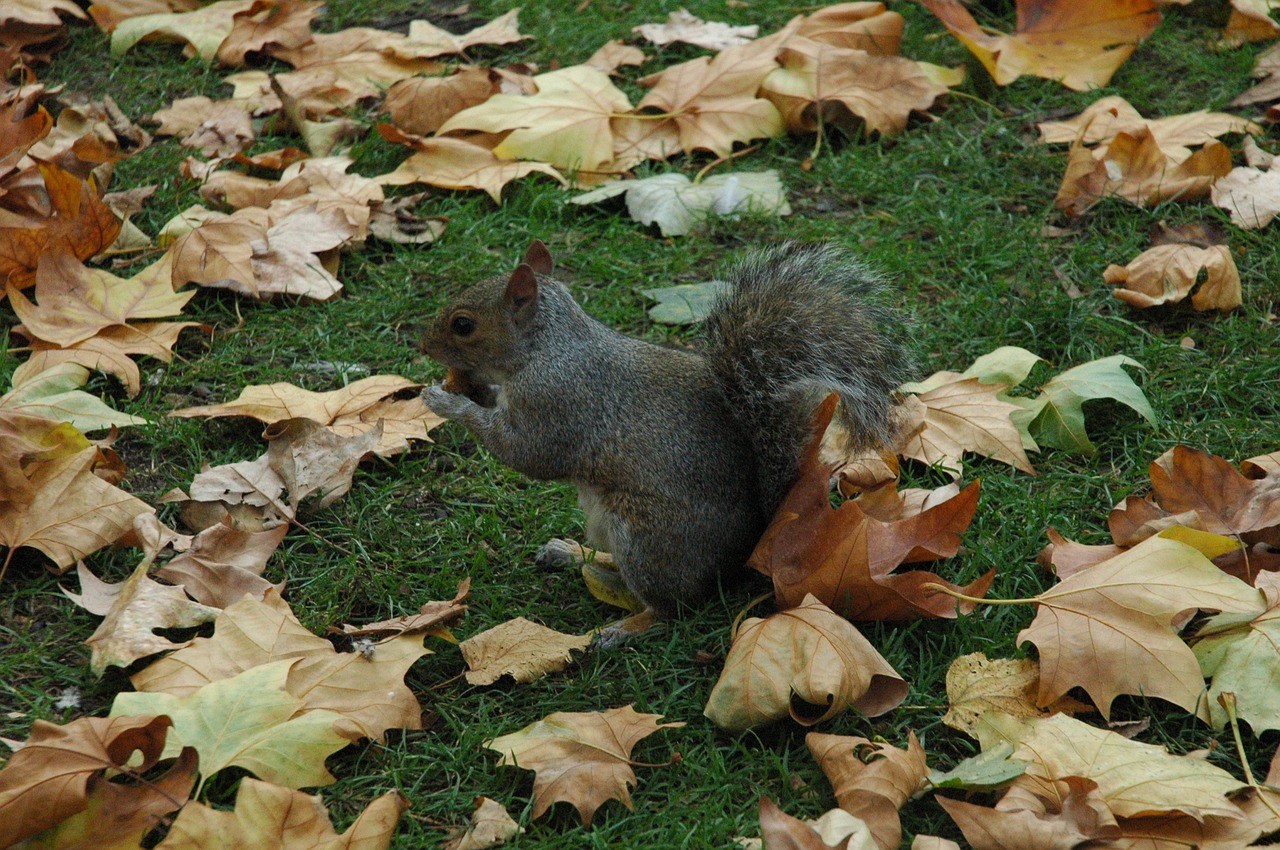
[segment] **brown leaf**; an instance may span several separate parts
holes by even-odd
[[[393,171],[375,178],[384,185],[401,185],[420,183],[450,189],[476,189],[486,191],[496,204],[501,202],[501,190],[508,182],[536,173],[547,174],[562,185],[567,185],[565,178],[550,165],[540,162],[526,162],[500,158],[488,149],[451,136],[410,140],[416,152]],[[407,141],[409,137],[393,134],[381,124],[378,131],[392,141]]]
[[[1148,249],[1125,266],[1111,265],[1104,270],[1103,277],[1107,283],[1118,287],[1112,292],[1115,298],[1138,308],[1181,301],[1190,295],[1194,308],[1200,311],[1217,309],[1226,313],[1242,304],[1241,281],[1229,247],[1225,245],[1216,245],[1204,248],[1186,244],[1166,244]],[[1203,271],[1207,277],[1201,282],[1199,274]]]
[[[171,412],[170,416],[197,417],[249,416],[270,425],[288,419],[307,418],[327,426],[338,436],[349,437],[369,432],[379,422],[383,422],[383,436],[373,451],[383,457],[406,450],[410,439],[426,440],[428,431],[444,421],[424,407],[418,392],[423,386],[395,375],[379,375],[360,379],[340,389],[328,392],[313,392],[285,383],[247,386],[234,401],[222,404],[187,408]],[[408,400],[396,397],[407,393],[413,394]]]
[[[608,74],[615,74],[621,65],[638,66],[644,63],[648,58],[640,48],[625,44],[620,40],[615,39],[608,42],[595,51],[583,64],[587,65]]]
[[[801,725],[812,726],[851,707],[871,717],[882,714],[900,703],[907,693],[907,684],[851,624],[811,596],[806,596],[801,605],[764,619],[750,617],[739,626],[721,674],[708,699],[704,714],[720,727],[734,734],[789,715]]]
[[[1072,850],[1099,842],[1110,842],[1121,837],[1121,831],[1093,781],[1080,777],[1069,777],[1059,782],[1067,791],[1060,799],[1050,800],[1030,794],[1005,796],[993,809],[939,796],[938,801],[958,825],[975,850]]]
[[[634,27],[630,30],[656,45],[660,46],[676,42],[681,42],[716,51],[748,43],[757,36],[759,27],[755,25],[736,26],[720,22],[706,22],[682,8],[669,13],[667,21],[660,24],[646,24]]]
[[[502,754],[499,765],[512,765],[535,771],[533,819],[540,817],[556,802],[570,802],[577,810],[585,826],[589,824],[600,805],[614,798],[633,809],[628,787],[637,782],[630,763],[630,752],[639,741],[660,729],[680,727],[683,723],[658,723],[662,715],[638,713],[630,705],[602,712],[553,713],[519,731],[487,741],[484,747]]]
[[[1250,167],[1236,167],[1213,185],[1212,198],[1214,205],[1229,210],[1233,222],[1238,226],[1247,229],[1260,229],[1266,227],[1280,212],[1280,168],[1275,167],[1274,162],[1268,170]]]
[[[501,803],[483,796],[475,799],[476,807],[472,814],[470,825],[463,831],[447,840],[443,846],[443,850],[483,850],[504,844],[526,831],[511,817]]]
[[[372,429],[350,436],[338,435],[321,423],[305,418],[295,418],[272,423],[264,432],[264,437],[270,441],[268,451],[269,463],[284,481],[294,513],[303,499],[313,495],[319,495],[318,507],[326,507],[344,495],[350,489],[355,469],[362,459],[371,454],[382,438],[383,425],[379,420]]]
[[[1149,467],[1153,497],[1164,512],[1179,515],[1193,514],[1196,520],[1190,526],[1216,534],[1242,536],[1264,531],[1280,524],[1280,475],[1270,475],[1260,478],[1247,478],[1228,461],[1200,450],[1180,445],[1156,460]]]
[[[1052,568],[1059,579],[1066,578],[1083,569],[1100,563],[1121,553],[1128,547],[1111,544],[1094,545],[1082,544],[1065,538],[1054,529],[1050,527],[1046,532],[1050,541],[1037,557],[1037,563],[1046,568]]]
[[[1270,15],[1275,6],[1267,0],[1231,0],[1231,14],[1223,33],[1223,40],[1264,41],[1280,36],[1280,26]]]
[[[992,711],[1016,717],[1041,717],[1060,712],[1069,714],[1091,711],[1089,706],[1064,696],[1049,706],[1041,707],[1035,703],[1039,679],[1039,664],[1029,659],[988,659],[984,653],[979,652],[957,657],[948,668],[946,683],[949,707],[942,720],[945,724],[975,737],[983,715]]]
[[[217,50],[217,58],[226,65],[238,66],[245,65],[247,53],[270,52],[277,49],[298,49],[309,43],[312,38],[310,23],[319,14],[323,4],[317,0],[258,0],[249,8],[233,15],[230,31]]]
[[[418,614],[406,615],[357,627],[345,624],[342,628],[330,627],[329,632],[352,636],[379,635],[387,636],[425,632],[431,634],[442,632],[445,624],[461,617],[466,611],[468,606],[463,603],[469,594],[471,582],[470,578],[465,578],[459,584],[455,598],[447,601],[428,601],[421,606]]]
[[[400,816],[410,806],[407,798],[398,791],[387,792],[369,804],[342,835],[335,833],[322,798],[247,777],[239,781],[235,811],[220,811],[195,801],[184,806],[164,840],[157,846],[157,850],[204,850],[215,846],[235,847],[278,848],[282,850],[312,850],[317,847],[338,850],[383,850],[388,848]]]
[[[521,683],[528,683],[564,669],[572,660],[572,650],[585,651],[592,641],[590,635],[577,636],[561,633],[520,617],[506,622],[463,641],[459,647],[468,666],[465,676],[471,685],[491,685],[506,674]]]
[[[1135,136],[1145,130],[1150,132],[1160,149],[1174,162],[1182,162],[1192,154],[1190,147],[1202,145],[1223,135],[1235,133],[1261,134],[1264,130],[1260,125],[1229,113],[1200,111],[1147,120],[1121,96],[1108,96],[1097,100],[1075,117],[1066,121],[1039,123],[1040,141],[1047,144],[1080,142],[1085,145],[1101,145],[1093,150],[1096,159],[1105,155],[1106,146],[1121,132]]]
[[[89,8],[89,14],[104,33],[111,33],[119,23],[126,18],[149,14],[190,11],[200,7],[200,0],[96,0]]]
[[[921,786],[928,771],[924,752],[913,732],[909,734],[907,750],[900,750],[887,743],[874,743],[863,737],[809,733],[806,737],[807,746],[831,784],[840,807],[866,822],[879,846],[887,850],[899,847],[901,842],[901,827],[898,810]]]
[[[260,532],[242,531],[220,523],[197,534],[188,550],[172,559],[154,574],[158,577],[184,588],[197,602],[221,609],[233,604],[247,593],[261,599],[270,587],[278,593],[283,592],[284,581],[274,585],[261,577],[269,557],[278,547],[289,528],[285,523],[270,530]]]
[[[164,748],[165,734],[172,724],[168,717],[131,717],[101,718],[85,717],[62,726],[36,719],[33,724],[31,735],[0,772],[0,846],[8,847],[25,838],[35,835],[86,808],[89,781],[107,768],[125,768],[137,751],[142,753],[142,762],[131,767],[132,771],[143,772],[154,766]]]
[[[958,0],[924,0],[925,5],[983,64],[998,85],[1005,85],[1026,74],[1058,81],[1077,92],[1106,86],[1119,66],[1132,54],[1138,43],[1152,33],[1162,17],[1154,0],[1018,0],[1016,31],[1012,34],[993,33],[980,27]]]
[[[368,657],[358,652],[337,652],[329,641],[310,633],[298,622],[285,602],[273,591],[268,591],[263,601],[247,595],[217,615],[212,638],[196,638],[191,645],[157,661],[130,677],[138,691],[167,693],[181,698],[190,695],[209,683],[228,679],[253,668],[281,660],[298,659],[289,669],[284,690],[304,701],[303,711],[328,710],[342,715],[356,726],[359,734],[381,742],[387,728],[421,729],[421,707],[402,678],[416,660],[429,652],[422,644],[422,635],[401,635],[376,644]]]
[[[511,44],[530,37],[519,33],[518,14],[520,9],[514,9],[460,36],[441,29],[424,20],[415,20],[410,23],[407,39],[402,42],[394,42],[389,49],[393,54],[401,57],[419,59],[454,53],[463,53],[470,47],[483,44],[494,45]]]
[[[771,850],[829,850],[834,847],[838,850],[873,850],[878,846],[871,838],[865,824],[841,809],[833,809],[817,821],[808,822],[797,819],[781,811],[768,797],[762,796],[760,800],[760,828],[764,845]],[[740,839],[740,845],[745,843]]]
[[[41,415],[36,415],[0,405],[0,481],[7,494],[0,504],[21,505],[31,502],[35,492],[27,476],[27,468],[30,464],[76,454],[86,449],[91,445],[83,433],[67,422]]]
[[[1036,474],[1023,447],[1021,433],[1009,415],[1022,408],[998,398],[1008,385],[1001,383],[983,383],[979,378],[967,378],[944,383],[924,393],[907,397],[902,406],[907,418],[918,417],[924,428],[906,428],[911,435],[899,449],[899,454],[929,465],[938,465],[957,477],[964,452],[973,452],[1008,464],[1030,474]]]
[[[408,133],[423,135],[434,133],[450,118],[463,110],[482,103],[500,90],[499,77],[487,68],[471,67],[460,69],[457,73],[444,77],[416,77],[398,82],[388,89],[382,108],[396,127]]]

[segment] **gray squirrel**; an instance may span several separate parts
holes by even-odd
[[[786,244],[753,252],[737,263],[705,323],[706,343],[701,352],[664,347],[623,335],[590,317],[552,274],[552,256],[541,242],[534,242],[514,272],[475,283],[441,311],[426,336],[424,351],[450,368],[445,383],[424,389],[423,400],[436,413],[461,424],[496,458],[530,477],[574,483],[586,518],[588,544],[611,553],[626,587],[648,607],[643,614],[610,627],[600,638],[610,644],[707,597],[722,572],[742,567],[797,476],[802,453],[812,434],[811,415],[831,391],[841,396],[839,417],[855,449],[889,444],[894,391],[911,373],[900,315],[876,302],[881,283],[861,262],[830,245]]]

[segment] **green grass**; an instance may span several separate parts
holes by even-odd
[[[249,303],[224,292],[200,291],[187,312],[219,329],[212,342],[189,333],[172,364],[143,361],[143,394],[130,402],[110,379],[92,384],[121,408],[156,421],[124,433],[117,446],[130,466],[124,487],[147,501],[188,482],[202,466],[255,457],[263,451],[256,422],[165,419],[170,409],[231,399],[246,385],[282,381],[328,390],[340,381],[311,366],[329,360],[430,382],[444,371],[416,350],[420,330],[436,309],[470,279],[511,268],[532,237],[545,240],[590,313],[615,326],[659,341],[690,342],[697,334],[649,324],[640,289],[699,280],[742,247],[785,238],[828,239],[858,250],[893,278],[897,300],[912,313],[922,372],[962,368],[999,345],[1021,345],[1052,361],[1053,372],[1102,356],[1124,353],[1147,367],[1138,377],[1161,420],[1153,430],[1124,408],[1099,404],[1088,407],[1095,457],[1049,450],[1033,457],[1037,478],[979,458],[967,464],[966,479],[982,478],[982,499],[962,555],[939,570],[959,582],[998,568],[992,596],[1028,596],[1052,583],[1033,562],[1049,526],[1084,542],[1104,542],[1107,512],[1117,499],[1145,489],[1149,461],[1182,442],[1237,460],[1280,448],[1275,307],[1280,285],[1274,226],[1256,234],[1232,229],[1225,213],[1206,204],[1167,204],[1147,210],[1105,201],[1060,239],[1041,236],[1044,224],[1067,225],[1052,206],[1066,153],[1036,144],[1035,122],[1075,113],[1102,94],[1121,94],[1150,116],[1219,108],[1246,87],[1256,48],[1212,50],[1225,9],[1167,7],[1166,20],[1101,92],[1079,94],[1031,77],[1000,89],[921,7],[894,4],[909,19],[904,55],[971,69],[964,96],[895,140],[831,140],[809,171],[802,168],[813,138],[771,140],[737,167],[780,170],[795,212],[790,218],[713,223],[686,239],[662,240],[609,206],[578,208],[550,181],[536,177],[507,187],[500,208],[478,193],[434,192],[423,212],[450,216],[448,231],[433,247],[410,248],[374,243],[342,260],[345,295],[331,304]],[[727,649],[732,618],[766,585],[749,577],[690,617],[531,685],[473,688],[453,678],[463,664],[455,648],[438,641],[407,679],[422,701],[426,728],[339,754],[329,761],[340,782],[321,791],[342,826],[379,793],[398,786],[412,800],[394,847],[428,847],[466,818],[476,794],[500,799],[528,830],[518,847],[726,847],[732,835],[757,834],[757,799],[766,793],[790,814],[813,817],[835,804],[796,727],[784,724],[732,739],[718,732],[700,713]],[[444,426],[432,445],[362,467],[345,499],[302,517],[318,537],[292,531],[267,571],[272,580],[288,579],[293,609],[309,628],[389,617],[451,594],[462,576],[474,579],[470,614],[456,632],[464,637],[519,615],[578,634],[616,615],[588,597],[574,574],[537,569],[532,554],[547,537],[582,534],[570,487],[530,481],[500,466],[455,426]],[[689,724],[644,740],[634,758],[659,763],[678,750],[684,759],[673,768],[640,769],[634,812],[607,803],[588,831],[566,805],[530,823],[530,773],[499,767],[481,743],[557,711],[590,711],[627,704]],[[82,713],[102,713],[127,682],[120,670],[92,679],[83,642],[98,620],[67,601],[38,557],[24,551],[0,591],[0,735],[22,738],[35,717],[64,722]],[[865,634],[912,685],[905,706],[873,720],[848,713],[819,727],[826,732],[880,737],[900,747],[915,729],[935,766],[945,769],[976,750],[971,739],[940,724],[946,667],[959,654],[1016,655],[1015,635],[1033,616],[1029,608],[997,607],[951,622],[862,625]],[[1229,316],[1133,311],[1112,299],[1101,270],[1136,256],[1157,221],[1225,225],[1244,281],[1245,305]],[[113,98],[135,118],[189,95],[226,96],[220,73],[166,45],[143,44],[114,61],[97,29],[79,26],[41,80]],[[525,10],[521,27],[535,39],[506,49],[476,49],[479,60],[572,64],[637,24],[665,17],[664,4],[561,1]],[[1212,761],[1241,775],[1231,742],[1169,704],[1125,696],[1116,703],[1115,717],[1154,720],[1142,738],[1180,752],[1212,746]],[[120,164],[113,189],[158,182],[160,190],[138,222],[149,232],[199,197],[175,172],[184,153],[169,139]],[[335,0],[317,28],[375,25],[424,5],[406,0]],[[691,1],[694,14],[774,29],[795,12],[791,4],[761,0],[744,10]],[[928,798],[903,809],[907,833],[959,834]],[[373,137],[353,147],[361,174],[386,172],[403,154]],[[137,552],[95,554],[89,565],[112,581],[128,575]],[[1277,736],[1246,736],[1253,769],[1263,775]],[[647,68],[665,67],[698,51],[665,47]],[[84,692],[80,709],[54,709],[63,687]],[[477,1],[471,26],[511,5]],[[234,782],[212,783],[213,801],[229,803]],[[1009,28],[1007,3],[981,21]],[[649,167],[693,171],[704,159]],[[4,379],[19,360],[0,359]],[[1085,293],[1068,298],[1063,280]]]

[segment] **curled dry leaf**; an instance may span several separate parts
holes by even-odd
[[[907,684],[852,625],[810,595],[799,606],[764,619],[748,618],[738,629],[721,674],[710,695],[704,714],[720,727],[735,734],[789,715],[797,722],[810,727],[851,707],[869,716],[881,715],[901,702],[907,694]]]
[[[244,66],[250,53],[270,53],[276,50],[301,48],[312,40],[311,22],[321,11],[323,4],[317,0],[260,0],[249,8],[233,16],[231,29],[217,49],[217,59],[225,65]]]
[[[462,642],[459,647],[469,668],[466,674],[467,681],[474,685],[491,685],[504,675],[511,675],[517,682],[528,683],[563,669],[572,661],[572,650],[585,651],[592,641],[590,635],[578,636],[564,634],[520,617],[496,626]]]
[[[1240,306],[1242,302],[1241,281],[1229,247],[1225,245],[1214,245],[1203,248],[1187,244],[1167,244],[1148,249],[1125,266],[1109,265],[1103,273],[1104,281],[1118,288],[1112,292],[1115,298],[1138,308],[1181,301],[1189,296],[1196,310],[1205,311],[1215,309],[1225,312]],[[1207,276],[1200,280],[1202,270]]]
[[[946,684],[949,707],[943,718],[945,724],[975,737],[983,715],[993,711],[1015,717],[1041,717],[1060,712],[1069,714],[1092,711],[1091,707],[1065,696],[1046,707],[1037,706],[1036,696],[1039,680],[1039,664],[1031,659],[988,659],[984,653],[979,652],[957,657],[948,668]]]
[[[1039,706],[1048,706],[1077,685],[1090,694],[1104,718],[1109,717],[1112,702],[1119,694],[1140,694],[1163,698],[1190,711],[1197,705],[1204,683],[1198,662],[1177,632],[1197,609],[1258,613],[1265,607],[1259,591],[1219,570],[1208,558],[1239,547],[1236,541],[1204,534],[1195,542],[1210,549],[1203,551],[1164,532],[1107,561],[1078,571],[1035,599],[1038,609],[1035,620],[1016,637],[1019,644],[1030,640],[1040,652],[1041,679],[1036,701]]]
[[[1095,159],[1105,157],[1106,146],[1121,132],[1134,135],[1146,130],[1151,134],[1159,148],[1175,163],[1184,161],[1192,154],[1191,147],[1203,145],[1221,136],[1229,134],[1261,134],[1264,128],[1254,122],[1228,113],[1200,111],[1147,120],[1121,96],[1107,96],[1097,100],[1071,120],[1039,123],[1040,141],[1045,144],[1074,143],[1097,145],[1092,152]]]
[[[979,26],[959,0],[925,0],[925,6],[981,61],[998,85],[1006,85],[1025,74],[1056,80],[1072,90],[1082,91],[1107,85],[1112,75],[1159,23],[1161,15],[1153,0],[1018,0],[1016,31],[1012,34],[999,34]]]
[[[767,797],[762,796],[760,802],[760,826],[762,838],[751,841],[739,839],[740,846],[754,848],[766,847],[770,850],[829,850],[834,847],[840,850],[881,850],[867,826],[858,818],[842,809],[832,809],[815,821],[802,821],[783,812]]]
[[[379,643],[369,658],[357,652],[337,652],[329,641],[310,633],[296,619],[285,602],[273,591],[268,591],[263,601],[247,595],[218,614],[212,638],[196,638],[190,646],[152,664],[130,677],[138,691],[164,693],[182,697],[194,694],[204,686],[280,660],[295,661],[281,687],[302,700],[300,711],[324,710],[340,716],[356,728],[353,736],[382,740],[387,728],[421,729],[421,707],[402,678],[416,660],[430,652],[423,647],[421,635],[405,634]]]
[[[608,42],[595,51],[583,64],[608,74],[614,74],[622,65],[639,66],[648,60],[642,49],[624,43],[620,40],[615,39]]]
[[[428,601],[421,606],[418,614],[406,615],[358,627],[345,624],[340,628],[330,627],[329,632],[354,636],[375,635],[390,636],[423,633],[446,636],[445,624],[461,618],[468,606],[463,603],[469,594],[471,581],[469,577],[460,581],[455,598],[445,601]]]
[[[1230,212],[1233,223],[1245,229],[1260,229],[1267,226],[1280,212],[1280,170],[1273,161],[1267,170],[1251,167],[1236,167],[1213,185],[1212,198],[1214,204]]]
[[[445,842],[443,850],[483,850],[504,844],[519,835],[525,832],[524,828],[511,818],[502,804],[487,797],[480,796],[476,799],[476,803],[469,826],[464,831]]]
[[[1051,798],[1030,794],[1007,793],[993,809],[939,796],[938,801],[961,829],[969,843],[980,850],[998,850],[1002,848],[1028,850],[1085,846],[1106,846],[1123,834],[1094,781],[1074,776],[1060,781],[1061,790]]]
[[[220,45],[231,34],[236,16],[248,11],[261,0],[219,0],[204,7],[190,12],[160,13],[130,17],[120,22],[111,33],[111,53],[118,58],[143,39],[176,41],[187,44],[188,51],[211,63],[217,56]]]
[[[484,747],[502,754],[499,765],[512,765],[535,771],[533,819],[540,817],[556,802],[570,802],[577,810],[585,826],[589,824],[600,805],[612,798],[633,809],[629,788],[637,782],[629,756],[636,743],[660,729],[681,727],[683,723],[658,723],[662,715],[637,713],[630,705],[603,712],[553,713],[519,731],[487,741]]]
[[[920,789],[928,772],[924,751],[913,732],[909,734],[907,750],[900,750],[887,743],[874,743],[863,737],[809,733],[806,737],[807,746],[831,784],[840,808],[863,821],[869,828],[878,846],[887,850],[901,845],[901,824],[897,810]]]
[[[156,576],[179,586],[200,603],[221,609],[231,606],[247,593],[261,599],[270,587],[282,593],[284,583],[272,584],[261,577],[268,558],[278,547],[288,530],[287,523],[270,530],[256,532],[234,529],[229,525],[220,523],[198,533],[188,549],[171,560],[156,572]]]
[[[234,812],[217,810],[198,802],[191,803],[183,808],[158,850],[201,850],[215,846],[275,848],[286,850],[321,848],[337,850],[387,850],[401,815],[409,806],[409,801],[398,791],[387,792],[369,804],[341,836],[335,832],[321,798],[245,777],[239,784]]]

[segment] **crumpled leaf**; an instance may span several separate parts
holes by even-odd
[[[1106,283],[1117,286],[1113,293],[1115,298],[1138,308],[1182,301],[1189,296],[1195,309],[1201,311],[1216,309],[1225,312],[1240,306],[1242,302],[1241,281],[1229,247],[1225,245],[1198,246],[1189,244],[1176,243],[1156,246],[1145,251],[1125,266],[1109,265],[1102,274]],[[1199,280],[1202,270],[1207,275],[1203,281]],[[1200,287],[1192,294],[1198,283]]]
[[[1197,609],[1259,613],[1265,608],[1259,591],[1219,570],[1205,555],[1217,555],[1239,546],[1235,541],[1218,537],[1219,547],[1205,552],[1163,533],[1097,565],[1076,572],[1036,598],[1038,609],[1032,624],[1017,635],[1017,643],[1033,642],[1039,650],[1041,675],[1036,703],[1046,707],[1077,685],[1089,693],[1104,718],[1109,718],[1112,701],[1120,694],[1138,694],[1165,699],[1190,711],[1197,706],[1204,680],[1194,655],[1176,633]],[[1202,545],[1214,545],[1205,534]]]
[[[849,622],[809,595],[800,605],[767,618],[748,618],[739,628],[725,660],[724,668],[708,699],[704,714],[725,731],[736,733],[788,716],[809,727],[851,707],[869,716],[881,715],[903,701],[908,685]]]
[[[1145,130],[1149,132],[1161,150],[1174,162],[1182,162],[1192,154],[1191,147],[1202,145],[1221,136],[1234,133],[1262,134],[1263,126],[1233,114],[1201,110],[1189,113],[1150,119],[1145,118],[1122,97],[1113,95],[1098,99],[1071,120],[1039,123],[1040,141],[1045,144],[1074,143],[1098,146],[1093,149],[1094,158],[1103,158],[1107,145],[1121,132],[1136,135]]]
[[[334,831],[321,798],[246,777],[238,783],[235,811],[217,810],[196,801],[184,806],[164,840],[157,846],[157,850],[207,850],[214,847],[274,848],[289,850],[387,850],[400,816],[409,806],[408,800],[398,791],[388,792],[371,802],[341,836]]]
[[[280,593],[283,589],[283,582],[274,585],[261,577],[268,558],[278,547],[288,530],[287,523],[270,530],[256,532],[234,529],[230,525],[219,523],[198,533],[188,549],[175,557],[156,572],[156,576],[181,587],[198,602],[223,610],[248,593],[261,599],[269,587]]]
[[[80,431],[88,432],[114,427],[147,424],[148,420],[112,409],[98,398],[80,389],[88,382],[89,370],[72,362],[57,363],[38,373],[15,373],[11,391],[0,397],[0,409],[47,417],[60,422],[68,422]]]
[[[160,584],[149,578],[148,573],[153,558],[148,557],[141,562],[128,579],[116,584],[107,584],[96,578],[82,562],[78,568],[81,584],[81,594],[64,593],[76,604],[105,617],[97,629],[85,642],[92,648],[90,668],[95,676],[100,676],[108,666],[127,666],[136,660],[153,654],[186,646],[189,642],[176,643],[154,633],[156,629],[193,627],[212,620],[219,614],[216,609],[194,602],[180,588]]]
[[[1233,223],[1245,229],[1260,229],[1267,226],[1280,212],[1280,170],[1273,161],[1268,170],[1243,166],[1234,168],[1214,184],[1211,192],[1213,204],[1230,212]]]
[[[535,771],[533,819],[540,817],[556,802],[570,802],[577,810],[585,826],[589,824],[600,805],[614,798],[632,809],[629,787],[637,781],[630,764],[630,752],[639,741],[662,728],[679,728],[683,723],[658,723],[662,715],[638,713],[629,705],[602,712],[555,712],[517,732],[488,740],[484,746],[503,755],[498,765],[512,765]]]
[[[939,796],[938,801],[961,829],[970,845],[984,850],[1075,847],[1104,846],[1121,837],[1123,833],[1093,781],[1082,777],[1071,776],[1060,781],[1065,791],[1050,798],[1033,795],[1006,794],[993,809]]]
[[[425,20],[410,21],[407,39],[393,43],[390,49],[391,54],[407,58],[428,58],[451,53],[464,53],[468,47],[486,44],[491,45],[510,44],[530,37],[519,33],[518,14],[520,9],[514,9],[466,33],[456,35],[433,25]]]
[[[330,627],[328,632],[353,636],[375,635],[390,636],[423,633],[445,636],[447,632],[444,625],[461,617],[469,607],[463,602],[469,596],[471,581],[469,577],[459,582],[456,595],[452,600],[434,600],[424,603],[417,614],[409,614],[357,627],[345,623],[341,628]]]
[[[745,850],[759,850],[766,846],[772,850],[828,850],[833,847],[842,850],[881,850],[866,824],[853,815],[839,808],[830,810],[818,819],[811,821],[802,821],[783,812],[766,796],[760,798],[760,819],[761,839],[739,839],[737,844]]]
[[[470,823],[464,831],[445,842],[443,850],[483,850],[504,844],[526,831],[511,817],[502,804],[487,797],[481,796],[476,798],[476,807],[472,814]]]
[[[731,217],[742,213],[768,215],[789,215],[791,211],[784,188],[776,171],[770,170],[763,172],[740,172],[716,174],[694,184],[684,174],[670,173],[642,179],[610,181],[596,189],[570,199],[575,204],[595,203],[625,193],[627,209],[632,218],[645,225],[657,224],[663,236],[676,236],[688,234],[695,225],[712,214]]]
[[[0,846],[6,847],[50,828],[87,807],[91,780],[108,768],[124,768],[139,751],[143,759],[131,768],[140,773],[148,770],[160,760],[167,731],[172,724],[170,718],[157,716],[118,718],[83,717],[65,725],[58,725],[38,719],[34,721],[28,740],[13,754],[0,772]]]
[[[1045,708],[1036,704],[1036,696],[1039,680],[1039,663],[1030,659],[988,659],[984,653],[978,652],[957,657],[948,668],[946,683],[949,707],[942,721],[947,725],[974,736],[983,715],[993,711],[1015,717],[1041,717],[1060,712],[1069,714],[1092,710],[1089,706],[1064,696]]]
[[[304,711],[305,701],[284,690],[286,678],[297,661],[292,659],[263,664],[227,679],[217,680],[182,698],[166,693],[119,693],[111,708],[111,717],[161,713],[174,720],[164,752],[175,752],[183,745],[197,749],[203,784],[210,776],[229,766],[238,766],[273,784],[297,788],[333,783],[334,779],[324,766],[325,758],[350,744],[352,737],[341,715],[322,709]]]
[[[489,629],[462,642],[459,647],[469,668],[464,676],[471,685],[491,685],[504,675],[510,675],[518,682],[527,683],[564,669],[572,659],[572,649],[583,651],[591,644],[591,636],[567,635],[520,617]]]
[[[707,22],[689,13],[687,9],[682,8],[669,13],[666,23],[657,24],[644,24],[631,29],[647,40],[659,46],[679,41],[715,51],[750,42],[758,33],[758,25],[736,26],[720,22]]]
[[[1114,732],[1099,729],[1060,714],[1040,719],[1019,719],[990,714],[979,731],[984,750],[1006,741],[1015,746],[1015,756],[1031,763],[1020,782],[1048,799],[1057,796],[1052,784],[1070,777],[1088,777],[1097,783],[1097,790],[1112,812],[1119,818],[1144,817],[1180,811],[1202,821],[1207,817],[1239,818],[1239,809],[1225,797],[1243,787],[1241,782],[1206,760],[1169,754],[1163,747],[1134,741]]]
[[[901,827],[898,810],[921,787],[928,772],[924,751],[913,732],[908,735],[907,750],[900,750],[887,743],[874,743],[863,737],[809,733],[805,740],[812,754],[831,784],[840,808],[865,822],[880,848],[897,848],[901,842]]]
[[[212,682],[221,681],[281,660],[294,661],[280,687],[301,700],[299,711],[323,710],[342,717],[357,730],[353,737],[362,736],[381,741],[387,728],[421,729],[421,707],[402,678],[417,659],[430,652],[423,647],[421,635],[406,634],[378,643],[368,658],[358,652],[336,652],[332,643],[307,631],[296,619],[287,605],[273,589],[261,600],[248,595],[218,614],[212,638],[197,637],[191,645],[144,668],[130,677],[134,687],[143,692],[160,692],[179,697],[191,696]]]
[[[923,0],[926,7],[981,61],[998,85],[1006,85],[1025,74],[1058,81],[1077,92],[1105,86],[1122,63],[1131,55],[1138,43],[1151,34],[1160,21],[1160,13],[1154,0],[1018,0],[1016,31],[1012,34],[993,33],[979,25],[958,0]]]
[[[249,53],[269,53],[275,50],[301,48],[312,40],[311,22],[321,11],[324,5],[318,0],[260,0],[247,9],[234,15],[230,30],[217,49],[217,58],[226,65],[243,66]]]

